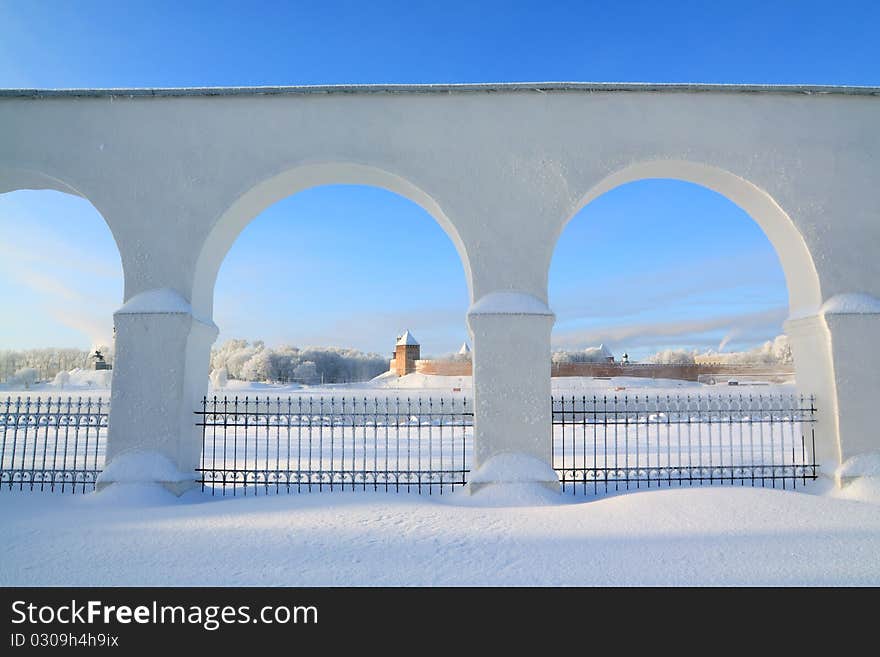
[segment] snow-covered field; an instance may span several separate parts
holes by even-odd
[[[368,382],[335,386],[311,387],[232,381],[212,394],[222,401],[207,408],[222,413],[222,425],[204,428],[205,468],[254,472],[274,470],[304,473],[290,476],[297,483],[319,483],[327,470],[337,471],[340,481],[362,472],[434,471],[434,482],[459,480],[458,471],[469,468],[472,434],[470,417],[448,413],[472,412],[470,378],[412,374],[405,377],[383,376]],[[620,467],[653,479],[691,475],[693,468],[780,463],[780,456],[796,453],[799,463],[805,463],[798,427],[790,423],[773,426],[765,444],[764,425],[719,424],[704,426],[698,431],[669,422],[670,414],[656,411],[673,407],[667,399],[750,394],[791,394],[792,385],[712,386],[674,380],[563,378],[553,380],[554,395],[567,401],[556,403],[554,410],[592,409],[590,426],[556,426],[554,443],[556,467],[572,469]],[[10,411],[43,414],[28,426],[3,421],[1,466],[8,471],[82,470],[92,473],[103,468],[106,443],[106,407],[94,404],[109,399],[109,373],[78,370],[70,373],[64,388],[44,383],[27,390],[0,391],[0,418],[6,409],[2,399],[13,399]],[[602,472],[572,472],[566,475],[579,481],[607,477]],[[81,429],[77,433],[51,413],[71,413]],[[584,413],[562,415],[573,423],[583,419]],[[83,413],[94,414],[82,428]],[[238,418],[227,425],[228,412]]]
[[[866,478],[839,492],[824,478],[799,488],[798,492],[734,486],[665,488],[601,497],[559,495],[526,486],[484,490],[472,496],[462,489],[444,496],[345,490],[273,496],[221,498],[194,490],[179,498],[153,487],[117,486],[97,494],[77,495],[0,491],[0,514],[4,530],[0,585],[509,585],[880,584],[880,490]],[[466,397],[472,392],[467,378],[414,376],[318,389],[233,382],[218,394],[273,396],[308,395],[375,397]],[[553,379],[555,395],[793,393],[793,386],[719,387],[674,381]],[[80,390],[44,388],[21,392],[32,395],[79,394]],[[109,390],[86,385],[82,393],[108,397]]]
[[[326,396],[397,396],[423,397],[443,395],[471,397],[473,390],[471,377],[426,375],[415,373],[402,377],[382,375],[370,381],[355,383],[306,386],[295,384],[277,384],[231,380],[222,388],[209,388],[208,396],[287,396],[304,394]],[[758,394],[794,393],[794,384],[743,383],[739,386],[713,385],[677,380],[628,377],[604,378],[582,377],[561,377],[552,379],[552,394],[557,395],[664,395],[753,393]],[[75,370],[70,373],[69,381],[62,386],[51,382],[35,384],[27,388],[14,384],[0,384],[0,399],[7,397],[63,396],[110,397],[110,372],[97,372],[86,370]]]
[[[111,489],[89,496],[0,493],[4,540],[0,585],[703,585],[880,585],[880,491],[849,489],[842,493],[875,500],[869,503],[834,496],[825,482],[816,482],[801,492],[744,488],[675,489],[634,493],[596,500],[577,499],[528,488],[501,494],[489,489],[471,497],[464,491],[441,497],[382,493],[342,492],[232,499],[211,498],[194,491],[178,499],[160,490],[138,487]]]

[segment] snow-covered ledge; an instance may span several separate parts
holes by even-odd
[[[167,315],[181,314],[190,316],[209,327],[217,331],[217,327],[212,320],[195,315],[191,305],[178,291],[168,288],[157,288],[145,291],[133,296],[114,312],[114,316],[123,315],[148,315],[152,314]]]
[[[468,488],[472,493],[490,485],[521,484],[537,484],[559,491],[558,477],[552,467],[550,387],[550,335],[555,317],[544,301],[530,294],[513,290],[500,290],[481,297],[468,310],[468,323],[473,343],[474,421],[474,462]]]
[[[194,484],[200,452],[200,440],[193,413],[207,389],[210,348],[217,335],[217,328],[211,320],[196,316],[189,301],[174,289],[156,288],[144,291],[130,298],[114,315],[116,342],[107,452],[107,465],[99,483],[101,488],[121,480],[118,473],[125,473],[128,484],[136,471],[138,483],[157,482],[178,495]],[[169,467],[157,467],[158,456],[166,460]],[[153,454],[151,462],[144,454]]]

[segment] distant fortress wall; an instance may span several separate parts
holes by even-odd
[[[472,372],[472,364],[470,360],[435,360],[419,360],[415,362],[416,373],[429,375],[452,376],[471,376]]]
[[[735,364],[713,363],[688,364],[616,363],[553,363],[551,367],[551,376],[558,377],[584,376],[589,377],[630,377],[675,379],[692,381],[719,382],[732,378],[745,378],[765,380],[772,382],[780,382],[790,380],[794,375],[794,367],[790,364],[765,365],[761,364]]]
[[[598,363],[581,362],[577,363],[552,363],[551,370],[551,377],[617,377],[658,378],[705,382],[710,383],[721,383],[733,378],[741,378],[774,382],[783,382],[791,380],[794,376],[794,367],[790,364],[767,365],[763,364],[735,364],[713,363],[688,364],[616,363]],[[421,374],[447,376],[470,376],[472,372],[471,362],[467,360],[453,360],[431,359],[415,361],[415,371]]]
[[[793,379],[794,369],[792,365],[772,364],[729,364],[708,362],[704,356],[701,362],[689,364],[666,364],[615,362],[612,355],[602,346],[594,350],[599,355],[606,355],[606,359],[589,362],[567,362],[551,364],[551,377],[632,377],[673,379],[714,383],[736,378],[781,382]],[[469,348],[464,343],[456,356],[434,359],[421,359],[420,345],[411,332],[406,329],[397,339],[393,356],[390,362],[390,370],[400,376],[412,373],[445,376],[472,376],[472,366]]]

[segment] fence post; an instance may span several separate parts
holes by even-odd
[[[473,344],[474,426],[474,467],[468,482],[472,493],[489,484],[522,483],[539,483],[559,491],[558,479],[552,467],[550,363],[550,334],[554,321],[554,315],[543,301],[531,295],[517,292],[503,291],[482,296],[470,309],[467,316]]]
[[[98,490],[112,483],[159,483],[178,495],[193,486],[201,443],[194,413],[207,388],[210,347],[217,335],[217,329],[212,322],[195,317],[189,304],[181,295],[171,289],[153,289],[135,296],[114,314],[116,336],[106,463],[105,469],[98,481]]]

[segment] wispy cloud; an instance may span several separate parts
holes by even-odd
[[[114,285],[121,287],[121,272],[115,272],[108,266],[96,260],[92,262],[68,248],[54,248],[59,245],[51,245],[33,252],[26,249],[17,249],[4,243],[0,248],[0,268],[8,285],[18,286],[18,292],[26,292],[44,315],[27,317],[27,322],[38,322],[50,319],[85,336],[93,344],[110,344],[112,340],[112,313],[121,302],[121,293],[119,298],[85,292],[80,289],[97,277],[105,279],[95,284],[103,291]]]
[[[226,312],[217,320],[221,330],[220,341],[233,337],[264,339],[269,344],[293,343],[299,346],[343,346],[384,353],[392,349],[395,337],[404,329],[411,329],[423,344],[424,353],[442,353],[458,348],[467,335],[465,314],[467,308],[417,308],[385,312],[358,312],[344,313],[335,309],[331,312],[313,313],[306,322],[290,322],[287,315],[261,319],[258,329],[248,318],[237,312]],[[251,335],[256,329],[261,335]]]
[[[87,336],[92,346],[112,344],[113,339],[112,322],[112,313],[106,313],[86,312],[71,307],[66,308],[53,308],[48,312],[60,323]]]
[[[601,276],[598,280],[590,281],[578,276],[579,285],[563,287],[551,281],[551,305],[560,322],[601,317],[612,319],[649,310],[668,308],[671,303],[694,303],[708,296],[716,299],[726,291],[741,290],[753,286],[766,296],[768,269],[771,273],[779,265],[768,261],[768,255],[762,252],[748,251],[700,259],[685,266],[675,266],[658,269],[647,274],[643,272]],[[778,289],[774,287],[771,294],[774,298],[778,296]]]
[[[108,263],[106,257],[99,258],[89,253],[84,253],[64,243],[45,231],[36,231],[31,228],[22,248],[10,243],[0,243],[0,259],[8,263],[28,268],[63,266],[68,272],[111,279],[122,279],[121,265],[113,266]]]
[[[727,314],[710,317],[679,321],[631,323],[612,326],[596,327],[561,332],[553,336],[553,343],[555,348],[582,348],[603,343],[614,345],[625,343],[634,345],[638,344],[653,343],[659,344],[672,338],[694,337],[712,331],[722,330],[726,331],[754,329],[760,327],[769,330],[780,325],[787,316],[787,307],[777,307],[767,310],[736,314]]]

